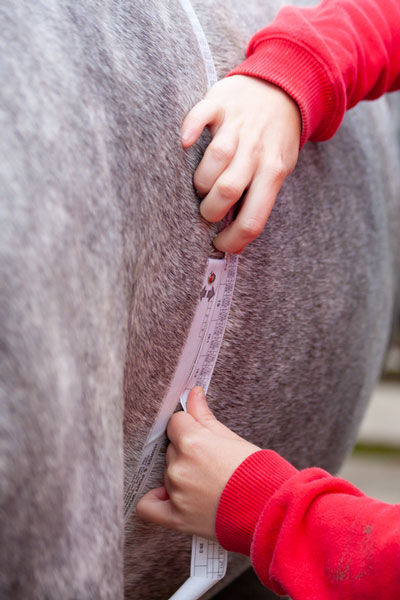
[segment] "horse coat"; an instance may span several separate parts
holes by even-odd
[[[196,39],[179,1],[24,0],[0,5],[0,102],[1,278],[0,531],[0,597],[14,599],[167,599],[188,576],[191,538],[138,520],[134,514],[123,523],[123,491],[135,472],[144,443],[173,374],[188,331],[216,228],[201,220],[191,178],[206,146],[207,136],[187,152],[180,147],[179,132],[184,115],[206,92],[205,69]],[[257,445],[274,448],[300,469],[314,464],[335,472],[352,446],[364,409],[380,371],[389,332],[399,260],[399,163],[393,119],[387,98],[350,110],[333,141],[305,145],[293,176],[286,181],[262,235],[241,255],[230,317],[208,397],[216,417]],[[271,19],[283,2],[272,0],[194,0],[193,5],[207,37],[220,77],[241,61],[250,35]],[[249,566],[246,558],[232,554],[223,586]],[[161,453],[148,487],[160,485],[165,461]]]

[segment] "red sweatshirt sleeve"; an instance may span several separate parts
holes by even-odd
[[[302,146],[307,140],[320,141],[328,139],[336,132],[343,118],[345,111],[364,99],[374,99],[389,91],[400,89],[400,0],[323,0],[318,6],[310,8],[298,8],[289,6],[282,9],[271,24],[254,35],[248,46],[246,60],[228,75],[240,74],[258,77],[274,83],[286,91],[298,104],[302,117]]]
[[[262,583],[279,594],[289,594],[293,600],[392,600],[400,597],[400,505],[389,505],[366,496],[349,482],[331,475],[322,469],[314,468],[299,471],[272,450],[261,450],[248,457],[238,468],[227,483],[219,503],[216,526],[218,540],[225,549],[250,555],[254,567]]]

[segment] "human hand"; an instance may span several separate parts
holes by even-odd
[[[257,446],[253,445],[234,433],[216,419],[208,407],[203,389],[198,387],[190,392],[187,404],[187,413],[181,411],[173,415],[169,422],[167,432],[171,442],[167,450],[167,468],[165,474],[163,487],[152,490],[140,499],[136,508],[137,516],[163,526],[187,533],[199,535],[211,539],[216,539],[215,525],[218,503],[223,490],[230,477],[239,465],[251,454],[259,450]]]
[[[243,204],[235,221],[215,237],[214,244],[217,249],[229,253],[240,252],[262,232],[284,180],[293,170],[297,161],[301,136],[301,116],[298,106],[282,89],[261,79],[240,75],[235,75],[221,80],[210,89],[203,100],[196,104],[184,120],[182,127],[182,145],[186,148],[192,146],[200,136],[204,128],[208,126],[213,139],[207,148],[194,176],[194,184],[200,196],[204,198],[200,206],[200,213],[207,221],[214,222],[221,220],[246,190]]]

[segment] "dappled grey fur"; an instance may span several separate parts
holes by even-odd
[[[0,536],[0,597],[16,599],[116,599],[124,597],[145,600],[165,600],[189,574],[190,538],[132,519],[123,526],[123,478],[130,479],[174,370],[189,327],[215,228],[201,220],[191,178],[207,140],[185,153],[180,147],[179,130],[183,117],[207,89],[204,68],[194,35],[178,2],[138,1],[24,0],[0,4],[0,110],[1,269]],[[335,472],[350,448],[367,401],[379,373],[389,331],[399,253],[399,170],[394,128],[386,99],[351,110],[333,141],[304,147],[297,169],[284,186],[264,233],[241,256],[231,315],[209,394],[210,405],[222,421],[258,445],[274,448],[299,467],[317,464]],[[284,4],[270,0],[196,0],[193,4],[206,32],[220,77],[243,58],[247,39]],[[241,556],[233,556],[226,581],[236,577],[248,564]],[[162,456],[150,484],[162,482]]]

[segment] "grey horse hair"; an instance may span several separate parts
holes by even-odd
[[[166,600],[188,576],[191,538],[141,521],[134,515],[123,523],[123,489],[135,472],[142,448],[173,374],[191,322],[204,269],[217,227],[202,220],[191,178],[208,142],[207,133],[189,152],[182,149],[178,133],[185,114],[206,92],[206,75],[197,43],[179,1],[22,0],[0,4],[0,186],[1,200],[0,597],[16,600],[119,599]],[[286,181],[263,233],[241,256],[231,312],[208,398],[216,417],[257,445],[275,449],[300,469],[315,464],[335,473],[350,449],[381,366],[389,333],[399,262],[400,201],[399,154],[392,114],[387,98],[362,104],[348,113],[336,137],[324,144],[306,144],[294,173]],[[193,4],[209,42],[220,78],[243,59],[247,41],[260,26],[270,21],[283,2],[272,0],[193,0]],[[250,563],[244,556],[231,555],[227,578],[216,589],[237,577]],[[161,454],[148,487],[161,484],[165,459]]]

